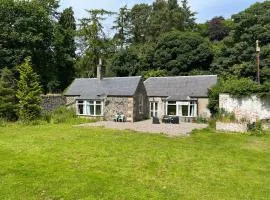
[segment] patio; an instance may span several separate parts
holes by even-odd
[[[188,123],[172,124],[152,124],[152,120],[145,120],[147,121],[143,121],[132,123],[126,122],[122,123],[109,121],[101,121],[99,122],[86,124],[78,125],[78,127],[102,127],[111,129],[124,130],[132,130],[134,131],[147,133],[158,134],[162,133],[167,135],[170,136],[183,136],[188,135],[195,129],[203,129],[207,127],[209,125],[205,124]]]

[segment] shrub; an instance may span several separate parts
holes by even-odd
[[[241,78],[231,77],[227,79],[220,79],[217,84],[210,89],[208,93],[209,99],[209,103],[208,107],[214,117],[217,113],[218,115],[219,107],[219,94],[222,93],[227,93],[237,98],[242,97],[249,96],[253,94],[258,94],[258,95],[264,92],[265,93],[267,89],[266,88],[268,87],[258,85],[257,83],[253,81],[248,78]]]
[[[17,97],[19,101],[18,106],[18,115],[20,120],[26,122],[34,121],[40,117],[41,109],[40,105],[42,89],[39,82],[39,77],[33,70],[31,65],[30,58],[26,58],[24,62],[21,66],[17,67],[20,74],[20,77],[17,86],[18,88],[16,93],[16,97]]]
[[[263,125],[262,121],[257,121],[253,123],[249,123],[248,126],[248,131],[251,132],[252,135],[259,135],[257,136],[261,135],[264,135],[265,133],[263,130]]]
[[[217,113],[215,118],[217,118],[215,119],[221,122],[226,122],[224,123],[228,122],[227,123],[231,122],[235,122],[237,121],[234,113],[232,113],[228,112],[223,109],[220,109],[218,113]]]
[[[43,113],[42,117],[43,121],[46,121],[47,123],[58,124],[64,124],[62,123],[72,124],[87,123],[96,121],[96,120],[84,118],[77,117],[74,109],[69,109],[64,106],[61,107],[52,112],[47,112]]]
[[[4,127],[8,124],[7,123],[6,119],[2,118],[0,118],[0,127]]]
[[[205,124],[209,121],[205,118],[200,116],[198,117],[197,118],[195,122],[201,124]]]

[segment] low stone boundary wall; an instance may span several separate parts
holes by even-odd
[[[248,131],[248,127],[246,123],[229,123],[217,122],[216,125],[216,130],[220,131],[231,132],[246,133]]]
[[[42,95],[41,98],[42,98],[41,105],[42,109],[46,112],[50,112],[53,111],[62,106],[65,106],[66,104],[66,100],[65,96],[64,96],[60,94],[54,94],[50,95]]]

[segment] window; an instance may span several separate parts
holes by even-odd
[[[180,102],[168,102],[167,105],[167,115],[170,115],[184,117],[196,117],[197,115],[197,105],[196,101],[190,101],[182,102],[178,101]]]
[[[139,98],[139,113],[142,114],[143,112],[143,105],[144,101],[143,103],[144,99],[142,98],[144,98],[142,94],[141,94]]]
[[[84,113],[84,101],[78,101],[77,104],[77,112],[79,115],[83,115]]]
[[[167,115],[176,115],[177,114],[176,109],[176,102],[168,102],[167,111]]]
[[[77,101],[77,113],[78,115],[93,116],[102,116],[103,114],[103,102],[101,101],[96,101],[93,100],[89,101]]]
[[[158,102],[150,102],[150,117],[158,117]]]

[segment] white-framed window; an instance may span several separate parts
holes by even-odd
[[[143,112],[144,96],[141,94],[140,93],[139,100],[139,113],[142,114]]]
[[[170,101],[168,102],[167,103],[167,113],[166,111],[167,115],[172,115],[173,116],[177,115],[176,102],[177,101]]]
[[[150,102],[150,117],[158,117],[158,102]]]
[[[197,102],[195,101],[172,101],[170,102],[171,101],[167,102],[166,110],[166,114],[169,115],[173,116],[188,117],[196,117],[197,115]]]
[[[83,100],[85,101],[80,100],[76,102],[76,105],[77,115],[86,116],[103,116],[103,101],[93,100]]]

